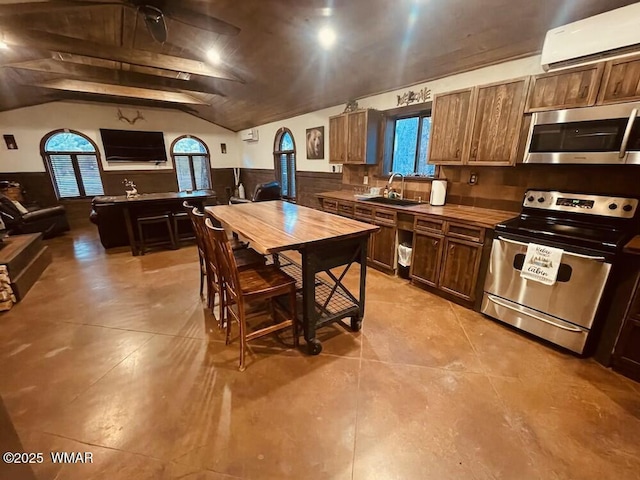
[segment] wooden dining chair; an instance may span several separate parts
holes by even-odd
[[[204,247],[204,259],[207,281],[207,304],[213,314],[215,309],[215,298],[217,293],[219,298],[218,303],[218,312],[217,319],[219,327],[223,329],[225,322],[225,293],[222,276],[220,272],[218,257],[216,253],[216,246],[208,232],[205,226],[205,215],[195,208],[190,212],[195,223],[195,227],[198,235],[202,236]],[[266,261],[265,257],[247,246],[238,244],[236,249],[231,248],[237,265],[240,270],[264,265]]]
[[[200,286],[199,293],[202,298],[204,291],[204,282],[207,272],[205,261],[205,248],[206,248],[204,236],[204,231],[199,227],[198,222],[199,220],[194,212],[194,209],[197,213],[197,208],[191,205],[187,201],[183,202],[183,206],[191,221],[196,240],[199,258],[200,272]],[[209,299],[210,292],[208,288],[207,293],[207,299]]]
[[[240,350],[239,371],[245,371],[245,358],[247,342],[274,332],[289,328],[293,329],[294,345],[298,347],[298,341],[296,311],[296,284],[294,279],[280,270],[276,265],[267,265],[243,269],[239,269],[226,232],[221,228],[214,227],[208,218],[205,223],[209,236],[215,244],[218,261],[225,291],[225,307],[227,315],[226,332],[226,343],[229,344],[231,329],[232,318],[238,322],[240,333]],[[250,302],[268,300],[273,321],[277,323],[249,332],[247,328],[247,304]],[[288,296],[288,312],[275,303],[276,298],[284,295]],[[276,317],[276,311],[281,311],[284,315],[284,320],[277,322]],[[236,311],[231,307],[236,305]]]

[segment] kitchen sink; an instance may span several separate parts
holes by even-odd
[[[401,206],[405,206],[418,205],[419,202],[412,200],[404,199],[390,198],[379,196],[381,197],[374,197],[365,199],[361,199],[361,201],[364,201],[389,205]]]

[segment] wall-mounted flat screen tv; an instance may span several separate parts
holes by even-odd
[[[154,162],[166,162],[167,160],[163,132],[161,132],[100,129],[105,154],[107,162],[141,162],[145,161]]]

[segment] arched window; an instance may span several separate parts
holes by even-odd
[[[295,200],[296,196],[296,171],[295,148],[295,144],[293,136],[290,130],[286,128],[282,128],[276,133],[274,145],[274,158],[276,178],[280,183],[282,187],[282,196],[287,199]]]
[[[171,147],[171,153],[175,167],[179,191],[190,190],[211,189],[210,166],[210,157],[208,148],[203,141],[193,136],[186,135],[177,138],[173,143]]]
[[[86,136],[79,132],[65,129],[48,133],[41,141],[41,152],[58,198],[84,198],[104,194],[103,186],[100,171],[100,166],[98,150],[94,142]]]

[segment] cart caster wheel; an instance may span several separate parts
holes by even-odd
[[[351,317],[350,324],[351,328],[353,332],[358,332],[361,330],[362,326],[362,320],[358,317]]]
[[[316,339],[313,339],[307,342],[307,350],[310,355],[316,355],[320,354],[322,350],[322,346],[321,342]]]

